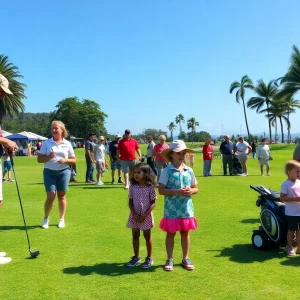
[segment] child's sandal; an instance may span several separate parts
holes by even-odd
[[[173,259],[168,259],[166,262],[166,263],[163,268],[164,268],[165,271],[173,271],[174,267],[173,269]]]
[[[187,270],[194,270],[194,266],[188,257],[187,259],[183,259],[182,262],[183,267]]]

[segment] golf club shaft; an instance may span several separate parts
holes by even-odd
[[[11,163],[16,185],[18,197],[21,209],[23,220],[25,228],[26,234],[29,250],[29,252],[31,252],[31,248],[30,243],[28,232],[25,217],[23,207],[20,195],[20,193],[17,180],[16,174],[14,166],[14,162],[12,153],[10,150],[9,153]]]

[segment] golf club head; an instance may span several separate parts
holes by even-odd
[[[36,258],[40,253],[40,251],[36,251],[34,252],[30,250],[30,254],[31,258]]]

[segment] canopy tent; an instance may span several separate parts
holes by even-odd
[[[4,130],[2,130],[2,133],[3,137],[8,137],[6,136],[11,135],[13,134]]]
[[[28,140],[28,137],[17,133],[15,134],[14,134],[6,136],[6,138],[10,139],[11,140]]]
[[[47,140],[47,138],[31,132],[27,132],[30,134],[36,137],[38,139],[36,140],[41,140],[42,141]]]
[[[43,140],[47,140],[47,138],[43,137],[33,133],[24,131],[19,133],[13,134],[6,136],[6,138],[13,140],[27,140],[32,141]]]

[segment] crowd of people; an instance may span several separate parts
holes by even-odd
[[[103,185],[102,176],[106,169],[111,168],[111,184],[115,184],[115,174],[117,170],[118,183],[124,184],[124,188],[128,190],[129,208],[129,215],[127,225],[132,231],[132,239],[133,255],[126,266],[133,267],[141,262],[140,251],[140,231],[142,231],[146,243],[147,255],[145,261],[141,264],[142,268],[150,268],[153,264],[153,245],[151,231],[154,225],[153,211],[157,197],[156,188],[159,194],[164,196],[164,213],[159,225],[166,234],[165,240],[167,259],[163,269],[171,272],[174,268],[173,252],[174,248],[174,239],[177,232],[181,235],[182,258],[181,263],[186,270],[193,270],[194,266],[189,257],[190,239],[189,231],[198,229],[197,221],[194,215],[194,210],[191,196],[198,192],[197,181],[193,170],[195,157],[194,150],[186,147],[184,141],[174,140],[168,146],[165,135],[160,136],[156,145],[152,136],[147,136],[147,159],[145,163],[138,143],[132,136],[130,130],[126,129],[123,138],[118,134],[108,147],[105,147],[105,137],[99,136],[95,144],[95,134],[90,133],[85,143],[86,173],[86,183],[94,183],[98,186]],[[76,173],[76,159],[72,143],[66,139],[68,134],[65,125],[60,121],[53,121],[51,125],[51,137],[41,145],[37,154],[37,161],[44,164],[43,175],[46,196],[42,229],[49,229],[49,218],[56,196],[58,200],[59,216],[58,228],[65,228],[66,196],[69,182],[73,180]],[[287,255],[294,256],[300,252],[300,145],[294,151],[294,160],[287,162],[285,168],[287,179],[282,185],[280,197],[285,204],[285,211],[288,226],[287,241]],[[269,162],[272,158],[269,147],[264,138],[258,148],[255,140],[250,146],[241,136],[235,143],[230,141],[229,136],[225,137],[219,148],[222,156],[223,170],[223,175],[234,175],[234,160],[237,159],[241,166],[241,176],[248,176],[247,161],[251,152],[253,159],[258,158],[261,175],[264,175],[264,166],[268,176],[270,168]],[[16,143],[3,137],[0,128],[0,150],[4,151],[4,167],[3,174],[0,166],[0,207],[3,201],[2,185],[8,173],[8,181],[13,181],[10,177],[11,165],[10,159],[17,147]],[[203,177],[212,176],[211,170],[214,153],[211,139],[208,139],[202,148],[203,162]],[[8,82],[4,76],[0,74],[0,99],[11,93]],[[10,262],[11,258],[6,256],[6,252],[0,252],[0,265]],[[292,243],[295,233],[297,238],[297,249],[295,254]],[[94,165],[97,167],[96,180],[94,180]],[[110,165],[106,159],[106,151],[109,155]],[[122,172],[124,177],[122,181]]]

